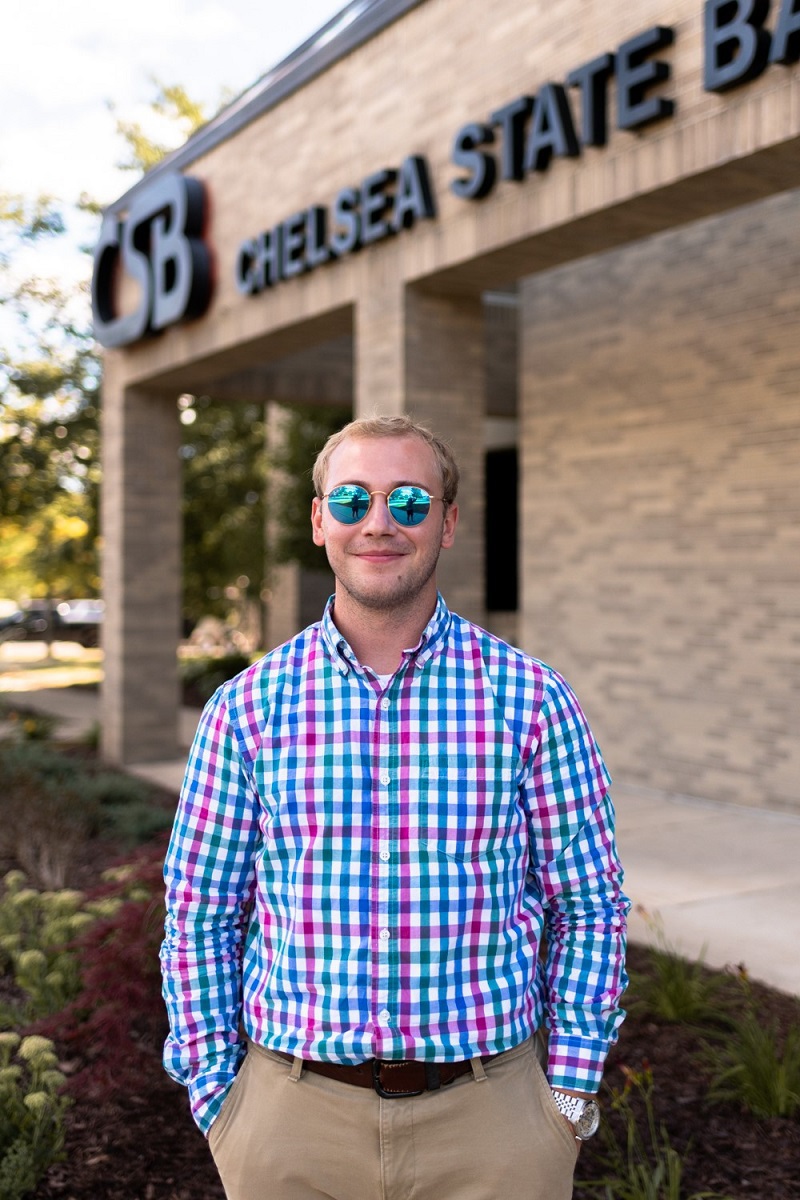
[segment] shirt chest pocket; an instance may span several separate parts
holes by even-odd
[[[459,759],[455,756],[450,762],[429,764],[420,773],[420,845],[423,851],[442,859],[465,863],[486,859],[499,853],[514,856],[521,851],[525,841],[525,827],[523,813],[517,801],[517,790],[515,774],[507,760],[498,762],[494,757]]]

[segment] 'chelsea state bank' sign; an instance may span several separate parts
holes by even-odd
[[[459,172],[448,185],[457,197],[474,202],[489,196],[499,181],[521,182],[546,170],[554,157],[578,158],[584,146],[604,147],[608,139],[610,79],[616,82],[615,127],[628,132],[673,116],[676,102],[652,89],[670,79],[670,63],[660,56],[674,41],[674,29],[656,25],[570,72],[563,83],[546,82],[535,95],[520,94],[484,117],[464,124],[454,135],[450,159]],[[201,182],[176,173],[160,175],[138,193],[124,218],[106,217],[95,254],[92,293],[95,335],[106,348],[127,345],[179,321],[199,317],[207,308],[212,292],[211,254],[204,240],[206,201]],[[436,217],[435,194],[426,158],[412,154],[396,167],[377,170],[358,184],[341,189],[330,205],[313,204],[241,242],[233,269],[240,292],[252,296]],[[770,8],[769,0],[707,0],[704,6],[703,89],[720,93],[759,77],[771,64],[792,64],[800,60],[800,0],[780,0],[773,32],[764,27]],[[138,306],[131,312],[119,315],[114,294],[120,271],[138,286]],[[580,123],[576,125],[568,93],[580,96]]]

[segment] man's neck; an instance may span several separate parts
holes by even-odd
[[[361,664],[369,667],[380,675],[393,674],[400,664],[404,650],[416,646],[435,609],[436,596],[423,607],[418,603],[408,610],[398,608],[383,610],[366,608],[347,594],[337,590],[332,615],[335,625],[347,641]]]

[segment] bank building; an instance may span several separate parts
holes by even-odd
[[[105,756],[119,763],[173,759],[178,751],[177,634],[181,601],[180,396],[196,394],[282,406],[313,403],[347,405],[354,415],[410,413],[449,439],[463,469],[459,539],[442,560],[441,585],[451,607],[557,667],[575,686],[618,784],[730,804],[800,811],[800,8],[799,0],[492,0],[353,0],[342,12],[116,201],[106,212],[92,279],[95,331],[104,348]],[[306,622],[300,588],[281,617],[286,637]]]

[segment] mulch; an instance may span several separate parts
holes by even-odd
[[[800,1200],[800,1121],[781,1118],[758,1121],[734,1105],[708,1106],[704,1081],[692,1061],[698,1038],[681,1026],[655,1022],[633,1014],[626,1020],[619,1045],[611,1052],[605,1081],[616,1090],[624,1087],[623,1065],[638,1069],[646,1061],[654,1074],[657,1115],[668,1127],[671,1144],[684,1156],[684,1198],[699,1192],[714,1191],[733,1200]],[[140,1091],[77,1101],[69,1113],[65,1161],[53,1166],[35,1194],[39,1200],[225,1200],[206,1142],[190,1118],[185,1092],[166,1077],[161,1068],[156,1044],[149,1051]],[[784,1028],[797,1021],[798,1007],[794,998],[754,984],[764,1017],[778,1019]],[[580,1180],[599,1177],[599,1144],[597,1138],[583,1147],[577,1173],[576,1200],[581,1197]],[[630,959],[640,969],[646,969],[646,952],[633,946]]]
[[[610,1052],[603,1085],[620,1092],[625,1084],[624,1068],[640,1070],[645,1063],[653,1073],[655,1118],[666,1126],[671,1145],[682,1154],[684,1168],[681,1200],[699,1193],[714,1192],[734,1200],[800,1200],[800,1113],[793,1118],[757,1119],[734,1103],[710,1104],[707,1098],[708,1080],[696,1062],[702,1036],[683,1025],[670,1024],[639,1013],[634,1005],[622,1027],[619,1042]],[[796,998],[752,981],[749,986],[761,1020],[776,1023],[783,1036],[800,1022],[800,1005]],[[601,1144],[598,1136],[583,1147],[576,1179],[593,1179],[601,1175]],[[628,960],[632,972],[647,972],[650,954],[644,947],[630,946]],[[576,1200],[584,1195],[576,1185]],[[658,1196],[667,1200],[666,1190]]]

